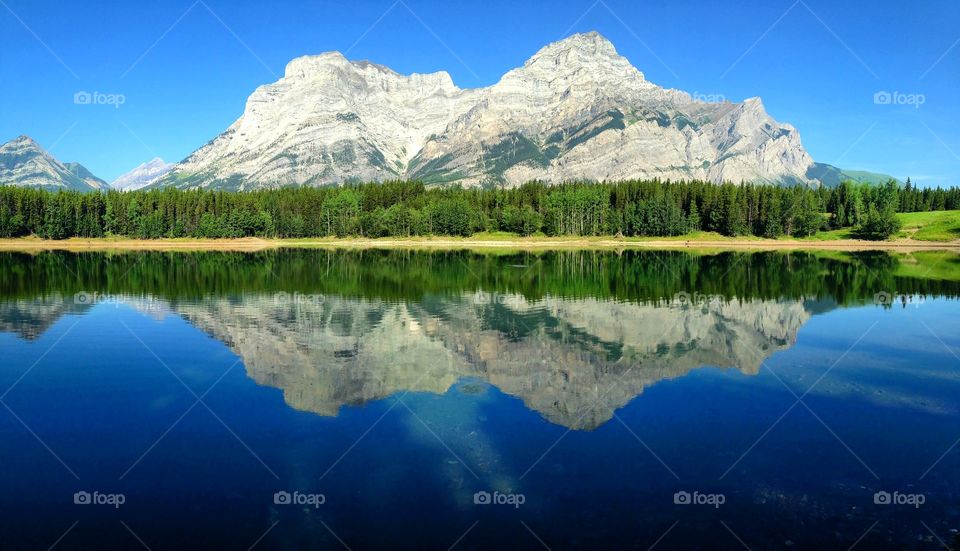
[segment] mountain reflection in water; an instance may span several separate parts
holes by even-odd
[[[175,314],[226,345],[241,358],[249,376],[259,384],[280,389],[291,408],[335,417],[343,406],[363,404],[402,392],[444,393],[462,378],[483,380],[518,399],[553,423],[577,430],[592,430],[610,419],[614,411],[660,380],[680,377],[701,366],[739,368],[744,374],[756,374],[765,357],[792,344],[800,327],[811,315],[803,301],[719,300],[698,304],[676,301],[658,305],[591,299],[544,298],[530,301],[519,295],[499,295],[480,292],[453,297],[428,297],[422,302],[401,302],[318,295],[247,295],[190,302],[111,296],[97,299],[125,305],[157,320]],[[0,303],[1,330],[17,332],[22,338],[33,339],[63,315],[88,311],[92,305],[76,304],[74,298],[54,296],[33,301],[21,300]]]
[[[46,253],[37,257],[7,253],[4,260],[20,268],[3,274],[12,297],[0,301],[0,328],[33,340],[62,315],[87,311],[93,303],[121,302],[153,317],[178,315],[232,349],[256,383],[281,389],[290,407],[334,417],[342,407],[382,399],[398,392],[444,393],[459,380],[469,377],[484,381],[517,398],[555,424],[578,430],[592,430],[610,419],[614,411],[660,380],[680,377],[701,366],[732,368],[754,375],[767,357],[794,344],[798,330],[813,314],[834,308],[841,302],[867,303],[879,293],[957,294],[958,282],[899,276],[901,261],[884,254],[849,255],[840,259],[803,253],[733,253],[694,255],[678,252],[580,252],[507,255],[501,258],[465,253],[307,251],[278,251],[248,255],[224,253],[114,255]],[[30,271],[63,277],[38,289]],[[917,255],[932,266],[944,260]]]
[[[357,405],[402,392],[443,393],[461,378],[481,379],[518,398],[552,422],[573,429],[593,429],[610,419],[616,410],[660,380],[679,377],[703,365],[737,368],[754,375],[764,357],[790,345],[809,314],[801,301],[734,301],[701,306],[636,304],[602,300],[548,298],[529,302],[521,296],[478,293],[415,303],[400,303],[329,296],[282,297],[249,295],[233,299],[171,305],[172,310],[228,346],[243,359],[248,375],[258,383],[282,389],[287,403],[297,409],[334,417],[343,405]]]

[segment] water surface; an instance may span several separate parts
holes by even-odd
[[[181,548],[599,549],[612,548],[955,548],[960,519],[960,316],[960,257],[949,254],[603,252],[507,254],[294,250],[256,253],[0,253],[0,442],[0,480],[3,485],[0,548]]]

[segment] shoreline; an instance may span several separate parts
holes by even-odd
[[[592,249],[603,250],[648,249],[779,250],[892,251],[904,252],[925,251],[960,251],[960,240],[941,242],[904,239],[885,241],[872,241],[848,239],[829,240],[712,238],[662,238],[656,239],[608,237],[564,237],[470,238],[428,237],[399,239],[393,238],[338,238],[292,239],[239,238],[231,239],[126,239],[104,238],[72,238],[64,240],[47,240],[33,237],[0,239],[0,251],[23,252],[53,250],[76,251],[224,251],[247,252],[285,248],[395,249],[418,249],[455,250],[460,249],[539,250]]]

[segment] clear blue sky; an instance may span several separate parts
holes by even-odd
[[[489,86],[544,45],[574,32],[598,30],[653,83],[737,101],[759,95],[774,118],[795,125],[814,159],[844,167],[884,172],[930,185],[960,184],[960,2],[954,0],[843,2],[828,0],[652,1],[592,0],[562,1],[308,0],[253,1],[195,0],[46,2],[42,0],[0,0],[0,143],[21,134],[31,135],[63,161],[79,161],[108,181],[156,155],[177,162],[221,132],[241,114],[246,97],[259,85],[276,80],[289,60],[302,55],[338,49],[352,59],[370,59],[404,73],[448,70],[459,87]],[[76,105],[73,94],[80,91],[125,95],[124,105]],[[873,94],[883,91],[923,95],[923,105],[876,105]]]

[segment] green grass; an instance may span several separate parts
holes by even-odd
[[[902,225],[902,230],[892,237],[896,239],[907,238],[922,241],[947,242],[960,239],[960,209],[951,211],[939,211],[896,214]],[[802,239],[806,241],[827,241],[849,239],[858,239],[856,232],[851,228],[844,228],[835,230],[818,232],[814,235]]]
[[[841,228],[841,229],[826,231],[822,231],[810,236],[801,239],[805,241],[829,241],[851,239],[858,239],[852,228]]]
[[[960,238],[960,209],[951,211],[939,211],[897,214],[904,226],[896,237],[908,237],[919,240],[928,241],[952,241]]]

